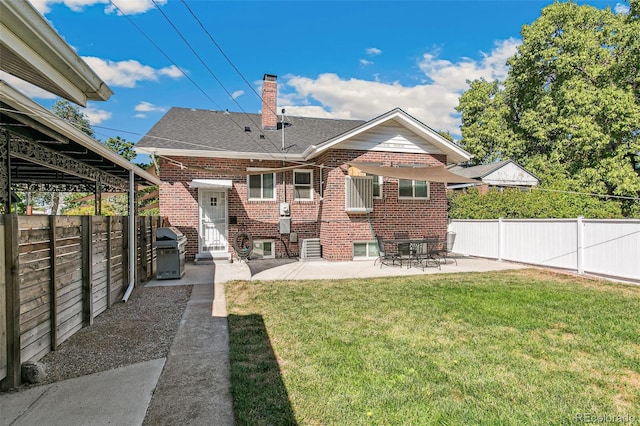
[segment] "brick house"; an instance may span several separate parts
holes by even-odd
[[[391,237],[396,230],[406,230],[411,236],[444,235],[447,229],[446,182],[470,182],[446,170],[447,165],[468,161],[471,155],[399,108],[367,121],[278,116],[276,103],[277,89],[276,76],[265,74],[262,91],[262,114],[255,114],[173,108],[137,143],[136,151],[154,155],[162,182],[160,189],[160,213],[188,237],[187,259],[230,258],[234,255],[233,241],[240,231],[249,234],[253,241],[253,256],[310,258],[320,254],[325,260],[347,260],[377,256],[374,234]]]

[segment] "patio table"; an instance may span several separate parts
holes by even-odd
[[[407,244],[410,246],[410,254],[408,260],[408,268],[411,267],[412,260],[421,265],[423,269],[429,266],[429,262],[431,262],[440,269],[440,262],[436,255],[439,248],[444,241],[438,238],[395,238],[382,240],[385,243],[395,245],[397,246]]]

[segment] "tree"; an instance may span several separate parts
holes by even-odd
[[[82,112],[78,106],[72,105],[69,101],[60,99],[56,101],[52,107],[52,110],[55,115],[63,119],[77,128],[89,136],[94,137],[95,133],[87,116]]]
[[[106,147],[113,151],[117,153],[126,159],[130,161],[134,159],[137,155],[134,149],[134,143],[127,141],[119,136],[114,137],[116,138],[109,137],[106,142],[102,142]]]
[[[609,9],[601,10],[585,5],[580,6],[572,2],[557,2],[544,8],[540,16],[533,24],[523,26],[521,33],[523,42],[508,63],[510,69],[505,82],[474,81],[469,90],[462,95],[457,109],[462,115],[462,145],[476,157],[478,162],[487,162],[508,157],[514,159],[540,177],[545,186],[583,192],[632,197],[640,196],[640,170],[637,163],[640,150],[640,70],[638,64],[640,53],[640,34],[639,0],[631,0],[629,14],[615,14]],[[624,206],[627,214],[631,211],[632,204],[628,200]]]

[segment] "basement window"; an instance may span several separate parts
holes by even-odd
[[[376,258],[379,254],[377,243],[376,241],[357,241],[353,243],[353,260],[364,259],[369,259]]]
[[[253,248],[252,257],[263,258],[275,258],[274,245],[274,240],[253,240]]]

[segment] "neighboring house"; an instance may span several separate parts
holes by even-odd
[[[262,91],[262,114],[236,113],[173,107],[136,145],[137,151],[155,156],[163,183],[160,187],[160,213],[188,237],[187,259],[230,258],[233,254],[233,238],[242,230],[253,238],[254,253],[266,257],[314,257],[319,255],[328,260],[346,260],[376,256],[377,250],[374,234],[391,237],[394,231],[405,230],[412,236],[445,235],[447,228],[447,209],[445,181],[473,182],[446,171],[446,165],[468,161],[471,155],[401,109],[394,109],[369,121],[277,116],[277,76],[265,74]]]
[[[475,179],[483,183],[480,187],[480,191],[486,191],[492,187],[496,188],[515,187],[533,187],[539,185],[539,179],[513,160],[509,159],[489,164],[467,167],[456,165],[449,167],[449,171],[468,178]],[[461,190],[474,184],[458,184],[448,184],[448,190]]]

